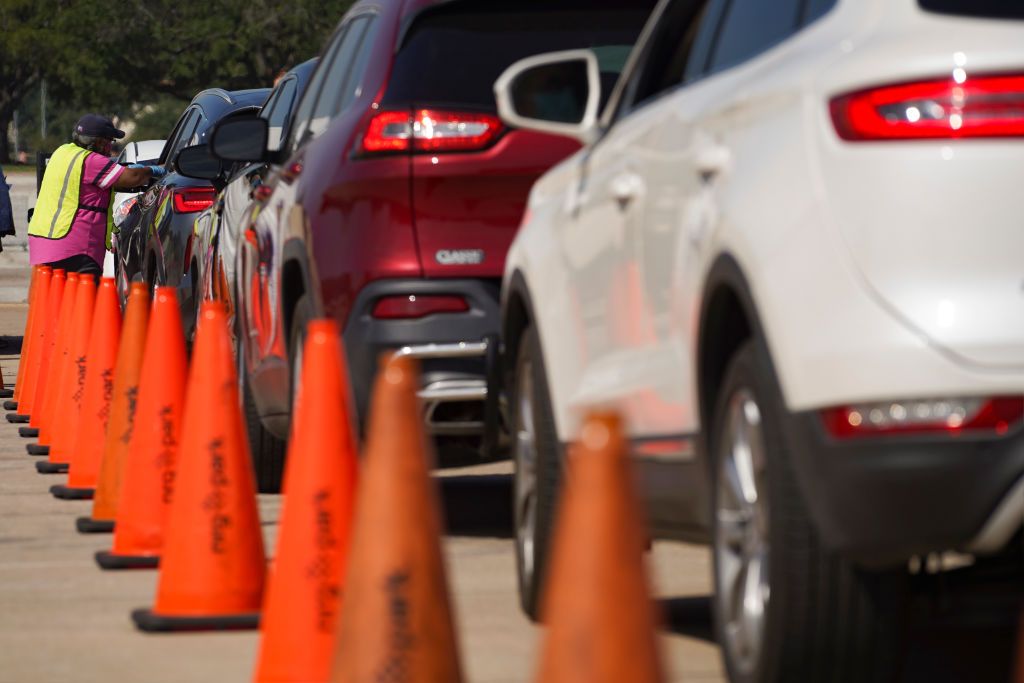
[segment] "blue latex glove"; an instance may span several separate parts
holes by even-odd
[[[127,164],[127,168],[132,169],[137,169],[144,168],[147,166],[144,164],[137,163],[133,163],[128,165]]]
[[[160,178],[166,175],[166,169],[162,166],[156,165],[152,165],[148,167],[151,171],[152,177],[156,178]]]

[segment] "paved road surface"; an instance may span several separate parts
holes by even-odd
[[[195,683],[250,681],[257,639],[254,633],[144,635],[134,630],[128,615],[133,608],[151,606],[157,573],[150,571],[111,573],[98,570],[91,555],[109,544],[109,536],[76,534],[73,520],[90,511],[89,502],[55,500],[46,490],[63,477],[37,475],[15,426],[0,420],[0,683],[101,682]],[[445,541],[467,679],[475,683],[526,683],[532,676],[540,631],[523,618],[517,606],[509,513],[511,489],[507,463],[446,472],[440,480],[449,532]],[[716,647],[709,642],[708,587],[708,553],[703,549],[674,544],[656,544],[650,556],[661,594],[673,599],[667,603],[674,630],[663,636],[664,651],[676,681],[722,681]],[[13,384],[26,307],[0,303],[0,362],[6,385]],[[268,553],[273,549],[280,499],[277,495],[259,497]]]
[[[109,537],[76,534],[73,519],[89,512],[89,502],[54,500],[46,489],[60,478],[37,475],[15,426],[0,420],[0,683],[98,682],[201,683],[251,680],[256,634],[144,635],[135,631],[129,619],[130,609],[151,605],[157,575],[151,571],[104,573],[94,565],[93,552],[108,546]],[[521,616],[516,599],[510,514],[511,485],[507,463],[446,472],[439,478],[448,530],[445,541],[467,680],[473,683],[525,683],[531,680],[540,631]],[[1012,653],[1014,612],[1002,589],[990,582],[982,583],[968,602],[949,594],[956,577],[921,577],[911,616],[903,683],[1005,682]],[[709,607],[709,554],[704,548],[657,542],[648,558],[667,617],[662,646],[674,681],[723,682],[717,647],[711,642]],[[2,300],[23,300],[28,270],[4,252],[0,257],[0,369],[8,387],[15,378],[26,307]],[[260,496],[260,507],[268,552],[272,552],[280,501],[279,496]]]

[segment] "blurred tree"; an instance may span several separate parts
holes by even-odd
[[[44,0],[0,0],[0,92],[0,164],[9,161],[9,143],[7,134],[15,109],[28,92],[37,84],[47,64],[49,55],[38,47],[53,41],[52,19],[55,2]]]
[[[46,79],[54,120],[72,119],[81,112],[93,111],[126,120],[143,111],[147,136],[164,137],[171,128],[157,135],[156,128],[167,120],[177,103],[177,114],[196,92],[209,86],[230,89],[270,86],[281,67],[290,67],[315,55],[353,0],[295,0],[289,4],[268,0],[209,0],[201,5],[171,0],[0,0],[0,164],[9,159],[7,132],[15,109],[25,113],[35,105],[25,99],[42,78]],[[52,133],[63,141],[67,133],[63,128]],[[159,98],[158,94],[173,96],[178,101]]]
[[[270,86],[280,69],[290,67],[317,54],[322,44],[353,0],[295,0],[287,5],[275,0],[214,0],[206,5],[207,11],[197,14],[193,6],[173,0],[139,3],[137,10],[151,29],[149,44],[163,46],[146,66],[153,86],[157,91],[189,99],[200,89],[213,86],[234,89]]]
[[[140,109],[133,119],[135,125],[125,140],[133,140],[137,141],[153,139],[166,139],[183,111],[189,102],[170,95],[159,95]]]

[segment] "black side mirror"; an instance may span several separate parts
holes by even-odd
[[[211,154],[209,146],[205,144],[201,144],[182,149],[176,158],[175,167],[180,174],[188,177],[209,180],[215,180],[223,174],[223,163]]]
[[[265,161],[267,157],[268,124],[266,120],[258,117],[237,117],[223,121],[215,127],[211,137],[211,146],[213,155],[223,161],[251,163]]]

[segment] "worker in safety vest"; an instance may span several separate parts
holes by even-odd
[[[31,265],[47,265],[67,271],[99,275],[112,228],[111,201],[112,191],[144,186],[151,178],[165,175],[165,170],[159,166],[121,166],[110,156],[113,140],[123,138],[125,133],[115,127],[110,119],[96,114],[86,114],[76,123],[71,142],[58,148],[51,156],[46,169],[28,231]]]

